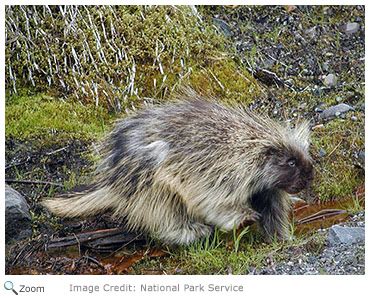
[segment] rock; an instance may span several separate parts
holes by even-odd
[[[365,167],[365,151],[363,150],[358,151],[360,152],[355,153],[356,161],[356,166],[357,166],[363,169],[364,171]]]
[[[341,30],[345,33],[349,35],[356,33],[359,29],[360,27],[359,23],[354,22],[350,22],[346,24],[341,27]]]
[[[286,5],[285,8],[287,12],[291,12],[295,10],[296,8],[296,6],[294,5]]]
[[[322,67],[323,71],[327,72],[328,70],[329,72],[329,63],[330,65],[329,61],[324,61],[326,62],[322,63]]]
[[[329,244],[334,246],[340,244],[347,244],[347,245],[360,242],[364,242],[365,236],[365,229],[362,227],[346,227],[338,225],[334,225],[329,229],[328,236],[328,242]]]
[[[220,30],[226,37],[230,37],[233,36],[233,33],[229,26],[226,22],[222,20],[217,18],[213,18],[213,22]]]
[[[18,192],[6,184],[5,195],[5,220],[6,242],[7,244],[15,241],[30,237],[32,233],[31,222],[31,216],[29,210],[29,206],[24,197]]]
[[[358,159],[360,159],[364,164],[365,160],[365,151],[363,150],[361,150],[359,151],[357,157],[358,155]]]
[[[328,87],[332,87],[336,85],[337,83],[337,79],[336,75],[332,74],[328,74],[324,79],[323,81],[324,85]]]
[[[319,157],[321,157],[321,158],[326,156],[327,154],[327,152],[322,148],[320,148],[318,155],[319,153]]]
[[[340,103],[340,104],[333,106],[330,107],[326,109],[320,114],[320,118],[324,119],[328,119],[336,117],[349,111],[354,109],[353,107],[344,103]]]
[[[317,33],[317,26],[315,26],[311,28],[306,30],[305,33],[306,34],[308,38],[313,39],[316,37]]]

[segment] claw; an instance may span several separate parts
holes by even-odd
[[[250,219],[254,221],[258,221],[261,217],[261,214],[255,211],[253,211],[250,215]]]
[[[261,218],[261,214],[253,210],[252,210],[248,212],[244,220],[240,223],[239,228],[243,228],[247,226],[252,224],[252,223],[257,221]]]

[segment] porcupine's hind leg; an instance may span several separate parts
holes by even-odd
[[[261,214],[260,221],[259,219],[260,228],[262,229],[266,241],[270,242],[274,240],[286,240],[290,238],[289,227],[289,221],[290,201],[287,193],[281,190],[277,189],[271,189],[269,190],[263,191],[256,194],[252,197],[251,202],[253,209],[254,209]]]
[[[166,208],[167,212],[163,214],[163,216],[158,217],[159,222],[155,233],[155,237],[169,244],[189,244],[195,241],[209,236],[213,232],[213,227],[200,222],[188,215],[186,208],[183,203],[182,203],[178,194],[171,194],[167,206],[163,205],[163,208]]]
[[[156,187],[152,188],[146,193],[142,192],[141,196],[132,201],[133,204],[126,205],[129,223],[134,230],[143,230],[156,239],[168,244],[188,244],[200,239],[207,237],[212,233],[213,227],[205,224],[197,219],[189,215],[181,197],[178,193],[171,191],[169,187],[159,182]]]

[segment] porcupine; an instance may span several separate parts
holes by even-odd
[[[103,143],[102,157],[95,173],[91,189],[86,192],[76,193],[71,197],[44,200],[44,205],[57,215],[65,217],[87,217],[108,211],[112,212],[113,218],[124,219],[128,230],[144,232],[167,244],[188,244],[198,239],[209,236],[215,227],[228,231],[249,221],[257,221],[267,241],[289,238],[289,217],[290,203],[289,194],[294,194],[308,187],[313,177],[313,167],[311,158],[308,152],[309,142],[309,126],[306,121],[292,129],[264,116],[253,113],[241,107],[228,107],[213,101],[195,95],[190,98],[141,110],[135,114],[117,122],[112,131]]]

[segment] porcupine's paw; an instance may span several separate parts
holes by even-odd
[[[248,225],[248,223],[251,223],[256,221],[260,219],[260,214],[253,210],[249,208],[245,208],[241,209],[237,209],[233,210],[229,209],[230,210],[225,210],[225,212],[218,214],[217,220],[213,223],[221,229],[225,231],[230,231],[236,228]]]
[[[238,226],[238,229],[241,228],[247,227],[248,226],[254,222],[256,222],[260,220],[261,216],[261,214],[257,212],[252,209],[248,209],[246,212],[245,216]]]
[[[186,245],[191,243],[197,240],[210,236],[214,229],[210,226],[199,222],[186,222],[182,226],[178,226],[168,230],[167,233],[160,237],[164,242],[169,244]]]

